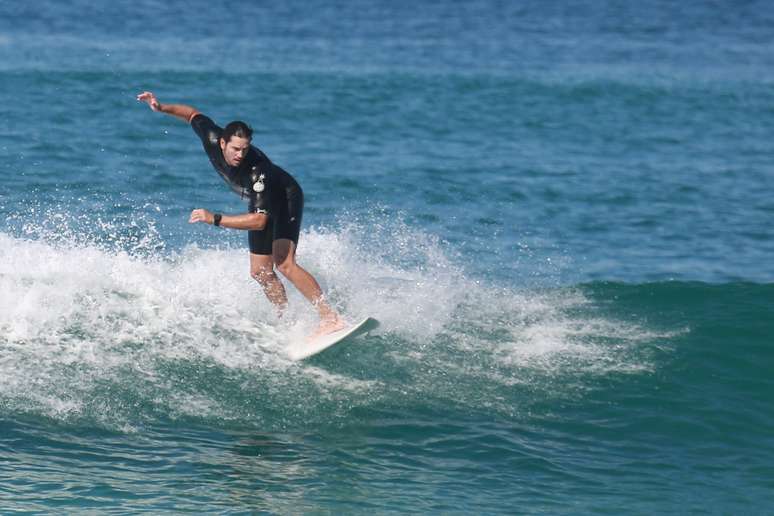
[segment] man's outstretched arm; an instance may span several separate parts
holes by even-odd
[[[188,123],[190,123],[194,116],[200,112],[193,107],[181,104],[161,104],[152,92],[147,92],[147,91],[137,95],[137,100],[148,104],[153,111],[160,112],[176,117]]]

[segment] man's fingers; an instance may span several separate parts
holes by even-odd
[[[137,96],[137,100],[152,103],[157,103],[157,101],[153,93],[149,92],[144,92],[138,95]]]
[[[203,222],[207,220],[206,219],[205,213],[203,209],[197,209],[192,211],[189,219],[189,223]]]

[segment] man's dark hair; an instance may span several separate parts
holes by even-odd
[[[241,121],[232,121],[225,127],[221,136],[226,143],[228,143],[232,136],[235,136],[249,140],[252,139],[253,130],[245,123]]]

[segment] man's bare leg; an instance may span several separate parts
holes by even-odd
[[[278,270],[317,308],[321,321],[317,329],[311,337],[327,334],[345,327],[346,323],[339,315],[325,300],[320,286],[311,274],[296,263],[295,258],[296,245],[291,239],[278,239],[273,242],[273,258]]]
[[[272,255],[261,255],[250,253],[250,274],[262,287],[267,297],[277,308],[280,318],[287,306],[287,298],[285,289],[282,283],[274,272],[274,261]]]

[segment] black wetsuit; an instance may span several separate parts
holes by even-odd
[[[289,239],[298,244],[303,208],[303,192],[299,185],[291,175],[271,162],[263,152],[251,145],[245,157],[237,168],[226,164],[219,142],[223,129],[215,124],[209,117],[198,113],[191,119],[191,126],[201,140],[204,148],[213,166],[234,192],[249,200],[248,211],[252,213],[265,213],[269,217],[266,227],[261,231],[253,230],[248,231],[248,240],[251,253],[262,255],[272,255],[272,242],[278,239]]]

